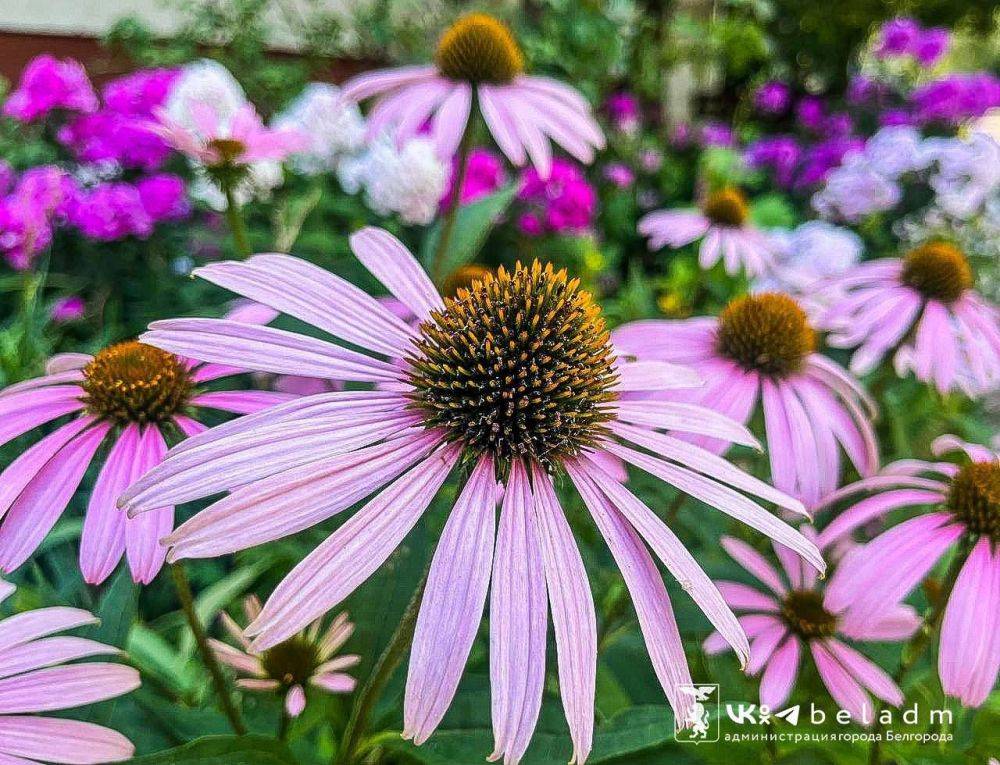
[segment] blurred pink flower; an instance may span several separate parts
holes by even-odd
[[[473,96],[497,145],[514,165],[523,166],[529,158],[541,177],[548,177],[552,166],[552,151],[549,141],[556,142],[583,164],[592,162],[595,149],[603,148],[605,139],[594,119],[589,105],[577,90],[547,77],[525,75],[522,53],[509,29],[501,22],[486,14],[474,13],[461,18],[442,34],[433,65],[400,67],[361,74],[344,85],[343,97],[356,101],[379,97],[368,119],[369,138],[390,130],[400,145],[412,138],[430,118],[430,133],[441,159],[450,159],[456,152],[468,126]]]
[[[86,309],[86,305],[83,299],[79,296],[74,295],[58,299],[53,305],[50,312],[52,320],[57,323],[62,323],[76,320],[82,318]]]
[[[529,213],[520,219],[519,226],[524,233],[534,236],[544,233],[582,233],[592,226],[597,204],[597,192],[586,178],[579,166],[572,162],[558,158],[553,161],[550,175],[544,178],[532,167],[523,172],[518,197],[529,209]]]
[[[95,111],[98,106],[97,98],[85,71],[79,62],[68,58],[61,61],[48,54],[43,54],[31,60],[22,73],[17,88],[11,92],[3,106],[3,114],[23,122],[31,122],[45,117],[56,109],[87,113]]]
[[[236,686],[244,690],[283,694],[286,713],[293,718],[298,717],[306,709],[306,686],[336,695],[350,693],[355,689],[356,680],[342,671],[356,665],[360,660],[360,656],[348,654],[336,656],[337,652],[353,633],[354,627],[346,613],[339,614],[324,632],[320,621],[315,622],[304,631],[264,652],[255,652],[241,627],[225,612],[222,616],[223,626],[230,637],[239,645],[238,649],[219,640],[209,639],[210,644],[218,660],[245,676],[236,680]],[[256,620],[261,612],[261,604],[255,595],[244,599],[244,613],[249,623]]]
[[[0,682],[0,761],[14,765],[38,765],[38,761],[80,765],[94,765],[131,759],[135,749],[129,740],[115,731],[89,722],[38,716],[42,712],[51,712],[93,704],[127,694],[140,686],[140,676],[136,670],[121,664],[96,662],[68,664],[84,658],[118,655],[118,649],[84,638],[52,635],[79,627],[96,625],[99,620],[86,611],[65,607],[50,607],[20,613],[0,621],[0,665],[4,666]],[[0,601],[4,600],[14,588],[0,580]]]
[[[743,423],[749,422],[761,408],[774,486],[812,506],[838,487],[841,475],[841,448],[861,475],[871,475],[878,467],[878,451],[872,422],[876,405],[858,382],[836,363],[815,351],[815,334],[803,311],[793,298],[780,293],[766,293],[733,299],[719,317],[702,317],[679,321],[651,320],[633,322],[620,327],[612,334],[617,347],[641,360],[657,360],[690,366],[705,380],[702,387],[670,394],[674,398],[683,398]],[[729,444],[700,437],[694,441],[720,454]]]
[[[459,203],[466,205],[492,193],[497,190],[507,182],[507,176],[500,157],[493,151],[479,147],[470,152]],[[452,162],[447,190],[442,198],[442,204],[449,204],[454,194],[454,187],[458,170],[457,165],[457,156]]]
[[[904,258],[884,259],[864,263],[830,281],[825,291],[829,307],[817,317],[817,327],[830,333],[827,342],[834,347],[855,349],[849,366],[858,376],[872,371],[884,358],[891,356],[898,374],[913,371],[919,380],[933,384],[943,393],[959,388],[973,396],[996,389],[1000,382],[1000,311],[973,288],[973,272],[965,254],[954,245],[943,242],[930,242],[913,249]]]
[[[742,269],[750,276],[759,276],[770,269],[776,249],[766,235],[749,222],[749,207],[745,196],[735,188],[727,187],[708,195],[700,211],[680,209],[653,211],[639,220],[638,232],[649,239],[649,249],[654,250],[667,246],[676,249],[700,239],[699,264],[703,269],[709,269],[722,259],[727,273],[736,274]]]
[[[386,561],[426,511],[448,476],[461,463],[469,468],[432,560],[415,630],[404,702],[404,735],[420,744],[434,732],[454,696],[482,617],[491,582],[491,670],[496,758],[516,764],[527,749],[542,703],[549,608],[554,626],[560,691],[578,764],[585,761],[592,745],[597,657],[595,609],[582,558],[555,490],[551,472],[564,469],[612,550],[634,600],[655,672],[680,720],[686,720],[689,701],[677,686],[691,681],[669,598],[647,543],[744,659],[748,642],[710,579],[666,525],[624,485],[626,461],[792,548],[821,571],[825,566],[814,545],[741,491],[802,514],[802,505],[724,460],[657,430],[696,433],[754,445],[748,429],[703,407],[666,401],[625,401],[624,392],[692,387],[699,382],[686,368],[662,362],[632,362],[617,355],[591,296],[564,272],[537,263],[491,274],[447,304],[405,245],[386,231],[367,227],[350,237],[354,254],[421,322],[412,327],[354,285],[303,260],[273,253],[202,267],[195,274],[306,322],[367,353],[303,334],[209,319],[181,319],[154,323],[142,341],[167,349],[177,348],[215,363],[248,363],[259,371],[373,383],[377,388],[317,394],[214,429],[176,447],[162,464],[129,488],[122,500],[131,514],[231,490],[167,537],[171,560],[217,556],[263,544],[315,525],[372,497],[282,580],[247,633],[258,652],[275,647],[342,602]],[[501,365],[523,383],[486,396],[478,371]]]
[[[845,606],[832,607],[828,593],[835,587],[852,587],[849,575],[838,569],[825,589],[815,573],[797,555],[777,544],[773,545],[774,553],[781,565],[780,573],[765,556],[744,542],[731,537],[723,537],[722,545],[726,552],[767,590],[732,581],[719,581],[719,587],[727,603],[735,610],[742,613],[740,621],[751,640],[751,655],[746,670],[751,675],[761,674],[759,694],[761,704],[777,711],[787,701],[798,676],[804,648],[808,648],[820,677],[834,701],[860,724],[873,723],[876,711],[869,694],[893,706],[902,704],[904,697],[897,685],[884,670],[843,641],[884,642],[902,642],[914,634],[920,626],[920,618],[913,608],[883,597],[878,603],[878,610],[862,619]],[[729,648],[720,634],[714,633],[704,643],[704,650],[711,655]]]
[[[942,557],[959,549],[950,572],[957,573],[952,589],[941,594],[948,599],[941,621],[938,672],[944,692],[971,707],[982,705],[996,684],[1000,662],[1000,455],[986,447],[965,443],[951,435],[939,438],[931,445],[935,456],[960,449],[968,459],[964,463],[907,461],[888,474],[865,479],[840,490],[828,503],[862,495],[868,495],[836,516],[819,537],[823,547],[849,537],[858,527],[902,509],[927,508],[917,516],[896,525],[869,542],[855,547],[845,556],[827,590],[827,603],[833,609],[849,608],[858,620],[870,619],[882,612],[884,602],[901,601],[926,579]]]
[[[150,583],[160,569],[167,551],[158,541],[173,529],[174,507],[165,505],[140,518],[130,519],[115,506],[119,495],[132,482],[163,459],[168,441],[199,433],[205,428],[195,418],[196,409],[207,408],[242,414],[256,411],[293,398],[285,394],[260,391],[204,391],[201,384],[245,371],[237,367],[194,363],[139,342],[130,341],[109,346],[95,355],[65,354],[51,358],[44,376],[10,386],[0,392],[0,444],[60,419],[64,422],[19,455],[0,475],[0,569],[9,573],[30,557],[66,508],[102,444],[110,445],[90,497],[81,538],[80,564],[86,582],[97,585],[109,576],[125,553],[135,582]]]
[[[627,164],[616,162],[605,166],[603,173],[605,178],[611,183],[619,188],[629,188],[635,183],[635,173]]]

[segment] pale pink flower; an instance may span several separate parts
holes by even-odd
[[[640,220],[638,226],[639,233],[648,238],[651,251],[667,246],[676,249],[700,239],[699,264],[702,269],[709,269],[721,259],[728,274],[736,274],[743,270],[751,277],[762,275],[771,267],[777,248],[767,235],[748,222],[749,208],[745,196],[735,188],[727,187],[708,195],[700,211],[686,209],[660,210],[649,213]]]
[[[341,671],[357,665],[361,658],[356,655],[336,655],[337,650],[342,647],[354,631],[354,625],[350,622],[346,613],[339,614],[324,632],[321,621],[316,621],[304,631],[263,652],[256,652],[241,627],[225,612],[221,619],[226,632],[238,644],[238,648],[214,639],[209,641],[218,660],[245,676],[236,680],[237,687],[254,692],[280,693],[284,698],[285,710],[290,717],[298,717],[306,709],[306,686],[330,693],[352,693],[357,680]],[[261,613],[261,604],[255,595],[244,599],[244,612],[248,621],[254,621]]]
[[[974,396],[1000,387],[1000,310],[973,289],[973,274],[965,255],[954,245],[932,241],[909,252],[904,258],[882,259],[862,264],[832,281],[827,289],[829,307],[818,316],[818,328],[829,331],[828,341],[831,346],[855,349],[849,366],[858,375],[869,373],[886,357],[891,355],[898,375],[913,371],[919,380],[934,384],[943,394],[958,388]]]
[[[198,364],[133,341],[111,345],[95,355],[65,354],[52,358],[44,376],[10,386],[0,392],[0,444],[8,442],[29,431],[59,420],[63,423],[15,458],[0,475],[0,570],[10,572],[25,562],[40,544],[69,503],[103,443],[110,446],[90,496],[81,538],[80,563],[85,581],[96,585],[108,577],[125,554],[135,582],[149,583],[164,564],[165,550],[158,541],[173,529],[174,507],[164,505],[142,518],[130,519],[115,506],[119,495],[130,483],[162,460],[170,442],[205,430],[195,417],[201,407],[243,414],[286,401],[292,396],[264,391],[205,391],[202,384],[243,371],[234,367]]]
[[[765,556],[749,545],[735,538],[724,537],[721,544],[728,554],[765,587],[766,591],[734,581],[719,581],[719,586],[724,598],[733,609],[741,612],[740,621],[751,640],[751,653],[747,671],[753,675],[760,674],[760,703],[777,712],[787,701],[796,681],[804,654],[808,649],[821,679],[835,702],[861,724],[869,724],[874,721],[875,710],[869,694],[891,705],[898,706],[903,702],[903,694],[887,673],[844,641],[897,642],[908,639],[920,626],[920,618],[912,607],[883,599],[877,612],[862,619],[842,604],[832,607],[828,593],[835,586],[852,587],[851,581],[838,569],[827,588],[818,580],[815,571],[803,565],[800,557],[778,544],[774,544],[774,552],[781,565],[780,573]],[[728,646],[717,632],[703,643],[708,654],[724,651]]]
[[[308,138],[298,130],[290,128],[269,128],[263,122],[251,103],[240,104],[230,116],[219,110],[211,101],[199,101],[189,105],[190,123],[174,118],[166,108],[157,109],[157,131],[172,147],[206,167],[215,168],[226,166],[244,167],[267,160],[279,161],[304,148]]]
[[[38,761],[87,765],[128,760],[134,753],[134,747],[128,739],[113,730],[91,723],[62,718],[42,717],[39,713],[75,708],[111,699],[131,692],[140,686],[139,672],[129,667],[110,663],[65,663],[89,657],[118,655],[118,649],[83,638],[53,635],[60,632],[95,624],[99,621],[87,611],[65,607],[50,607],[20,613],[0,621],[0,762],[11,765],[37,765]],[[0,580],[0,602],[13,591],[13,587]]]
[[[547,177],[551,168],[552,150],[549,141],[557,143],[582,163],[591,163],[595,149],[603,148],[606,142],[589,105],[578,91],[552,78],[524,74],[523,56],[510,30],[501,22],[485,14],[475,13],[462,17],[445,32],[439,42],[434,65],[407,66],[361,74],[345,84],[343,97],[355,101],[379,97],[368,119],[369,138],[389,130],[401,145],[411,138],[430,120],[430,133],[441,159],[447,162],[456,152],[469,123],[472,104],[475,100],[497,145],[514,165],[523,166],[529,159],[543,177]]]
[[[901,600],[911,593],[931,572],[942,557],[952,557],[951,566],[960,565],[952,590],[941,594],[948,599],[942,618],[937,670],[945,693],[972,707],[982,705],[996,684],[1000,665],[1000,455],[986,447],[965,443],[953,436],[943,436],[931,445],[936,456],[956,449],[966,453],[963,464],[907,460],[888,473],[862,480],[839,491],[826,504],[831,505],[851,496],[868,495],[836,516],[820,535],[821,547],[850,537],[857,528],[901,509],[922,508],[920,514],[896,525],[865,544],[859,545],[846,555],[826,593],[832,609],[849,608],[860,620],[877,615],[885,602]]]
[[[734,299],[718,317],[702,317],[679,321],[649,320],[626,324],[614,331],[614,340],[619,349],[641,360],[658,360],[691,366],[706,381],[703,387],[675,394],[745,424],[762,408],[773,483],[777,488],[801,499],[809,507],[840,485],[842,449],[861,475],[868,475],[878,469],[878,449],[871,421],[876,405],[853,377],[833,361],[815,351],[815,334],[804,312],[793,298],[781,293],[764,293]],[[720,454],[728,445],[712,438],[695,440]]]
[[[142,341],[216,363],[245,363],[260,371],[375,384],[375,389],[321,393],[216,428],[175,447],[164,463],[139,480],[122,498],[130,513],[229,491],[166,538],[172,560],[223,555],[296,533],[372,497],[281,581],[248,632],[257,652],[276,646],[342,602],[389,558],[422,516],[446,479],[461,463],[465,479],[432,560],[415,632],[404,704],[404,734],[420,744],[433,733],[451,702],[474,641],[492,580],[490,631],[495,757],[516,764],[528,746],[542,702],[549,607],[554,627],[561,694],[578,764],[586,759],[592,744],[597,653],[595,608],[581,556],[553,485],[554,474],[565,474],[580,494],[623,571],[657,676],[681,721],[688,704],[677,685],[690,682],[681,640],[652,550],[744,659],[749,654],[746,638],[715,586],[667,526],[623,484],[622,459],[794,549],[821,570],[823,563],[814,544],[742,492],[802,513],[802,505],[716,456],[657,430],[693,433],[754,445],[747,428],[701,407],[669,401],[624,401],[623,392],[672,389],[699,384],[690,370],[669,363],[619,360],[593,299],[563,273],[539,264],[488,274],[444,300],[410,252],[388,232],[366,227],[350,238],[353,253],[417,319],[409,324],[347,281],[298,258],[270,253],[199,268],[195,274],[313,325],[361,351],[293,332],[215,319],[181,319],[154,323]]]

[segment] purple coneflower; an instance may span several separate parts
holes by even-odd
[[[896,642],[909,638],[921,624],[914,609],[891,600],[881,600],[878,612],[862,619],[845,606],[831,607],[828,591],[837,583],[850,588],[852,582],[838,570],[831,581],[826,594],[813,569],[803,565],[799,557],[777,543],[773,547],[781,566],[782,574],[761,553],[738,539],[725,537],[721,543],[731,557],[767,588],[768,593],[739,582],[719,581],[719,588],[727,602],[734,610],[743,612],[740,621],[751,640],[751,655],[747,670],[751,674],[761,673],[760,703],[775,711],[787,700],[798,675],[804,647],[808,647],[821,679],[836,703],[863,724],[873,722],[874,710],[868,693],[896,707],[902,703],[903,695],[894,681],[877,665],[842,640]],[[717,653],[726,649],[728,644],[716,632],[703,643],[707,653]]]
[[[939,596],[947,599],[942,618],[938,663],[939,676],[945,693],[972,707],[981,705],[995,686],[1000,665],[1000,461],[998,454],[984,447],[961,442],[953,436],[943,436],[931,445],[936,456],[960,448],[969,458],[963,466],[947,462],[908,461],[888,475],[881,475],[857,482],[836,493],[831,502],[865,493],[871,494],[840,514],[820,535],[824,547],[848,536],[860,526],[902,508],[935,508],[896,525],[845,556],[834,580],[828,589],[828,599],[832,608],[849,607],[860,620],[877,614],[883,602],[900,600],[912,592],[949,550],[960,550],[951,565],[960,567],[950,589]]]
[[[83,626],[96,624],[98,620],[87,611],[65,607],[50,607],[20,613],[0,621],[0,762],[16,765],[37,765],[37,761],[90,765],[128,760],[134,754],[134,745],[120,733],[92,723],[60,718],[41,717],[38,713],[69,709],[108,700],[133,691],[140,686],[139,672],[125,665],[106,663],[65,663],[89,657],[119,654],[118,649],[84,638],[52,635]],[[12,586],[0,580],[0,602],[14,590]]]
[[[700,238],[699,265],[704,269],[709,269],[722,259],[727,273],[736,274],[743,268],[750,277],[760,275],[768,269],[774,254],[774,247],[766,235],[748,222],[749,208],[745,195],[736,188],[727,187],[707,195],[701,211],[677,209],[653,211],[639,220],[638,231],[649,240],[649,246],[653,251],[666,245],[676,250]]]
[[[251,691],[283,694],[286,714],[291,717],[298,717],[306,709],[306,685],[331,693],[352,693],[356,684],[355,679],[340,671],[356,665],[361,659],[356,655],[334,656],[354,631],[354,625],[349,621],[346,613],[339,614],[324,632],[320,621],[316,621],[304,631],[262,652],[254,651],[242,628],[225,612],[221,617],[225,631],[238,643],[239,649],[217,640],[209,640],[215,654],[220,661],[246,676],[236,680],[237,687]],[[244,612],[248,621],[253,621],[260,615],[261,605],[256,596],[248,596],[244,601]]]
[[[200,384],[242,371],[238,368],[196,364],[140,342],[130,341],[109,346],[95,355],[65,354],[50,359],[45,375],[0,390],[0,443],[6,443],[29,431],[64,418],[70,419],[26,450],[0,474],[0,568],[7,573],[19,567],[35,551],[72,498],[101,444],[111,443],[91,493],[81,538],[80,565],[87,583],[98,584],[108,577],[125,553],[134,581],[148,584],[160,570],[166,553],[158,541],[173,529],[173,506],[160,506],[148,516],[129,520],[116,506],[117,497],[133,481],[157,464],[167,451],[167,441],[202,432],[205,428],[192,415],[201,407],[246,414],[289,399],[288,395],[258,391],[203,391]]]
[[[698,384],[691,371],[673,364],[619,360],[593,298],[563,272],[539,264],[486,274],[444,301],[403,243],[384,231],[368,227],[350,237],[354,254],[418,319],[413,327],[341,278],[294,257],[270,254],[200,268],[199,276],[310,323],[372,355],[297,333],[212,319],[182,319],[154,323],[144,342],[219,363],[246,362],[257,370],[378,384],[378,388],[313,395],[215,429],[175,447],[166,462],[136,483],[123,497],[130,513],[230,491],[169,536],[170,559],[218,556],[296,533],[376,494],[286,577],[247,630],[258,652],[276,646],[342,602],[386,560],[414,527],[449,474],[458,466],[466,479],[434,553],[415,630],[404,708],[404,734],[420,744],[432,734],[450,704],[476,634],[492,580],[490,630],[495,759],[519,762],[534,729],[542,697],[549,606],[554,626],[561,693],[574,744],[574,762],[583,763],[592,745],[597,644],[595,610],[583,563],[552,482],[563,473],[582,495],[626,577],[657,674],[674,709],[687,710],[677,685],[689,681],[683,649],[663,582],[647,544],[745,659],[747,640],[714,585],[672,532],[645,504],[602,468],[622,459],[793,548],[819,569],[824,565],[814,545],[740,491],[802,513],[802,505],[712,454],[656,430],[703,434],[753,445],[754,439],[743,426],[699,406],[667,401],[622,401],[622,392],[670,389]],[[498,479],[504,488],[497,529]]]
[[[818,317],[818,328],[829,331],[828,341],[832,347],[856,348],[849,367],[858,375],[870,373],[886,355],[892,355],[898,374],[912,370],[919,380],[933,384],[943,393],[959,388],[974,396],[1000,386],[1000,310],[973,290],[974,275],[965,254],[955,246],[944,242],[930,242],[914,248],[903,258],[878,260],[860,265],[830,283],[829,291],[833,298],[829,308]]]
[[[842,448],[861,475],[868,475],[878,468],[878,450],[871,422],[876,406],[856,380],[835,362],[815,351],[816,337],[804,311],[794,299],[784,293],[765,293],[734,298],[718,318],[702,317],[679,321],[651,320],[634,322],[616,329],[613,340],[619,349],[642,360],[658,360],[690,366],[705,380],[703,387],[674,394],[746,424],[761,402],[773,483],[779,489],[803,500],[808,507],[839,486]],[[719,440],[699,438],[695,440],[719,453],[728,446]]]
[[[380,97],[368,118],[369,137],[390,130],[400,144],[413,137],[430,118],[430,132],[440,157],[448,161],[456,153],[468,124],[474,99],[477,103],[488,128],[498,146],[513,164],[521,167],[529,159],[543,177],[548,177],[552,162],[550,139],[583,163],[592,162],[595,148],[603,148],[605,141],[588,104],[578,91],[549,77],[524,75],[524,57],[511,31],[502,22],[486,14],[474,13],[462,17],[446,30],[439,41],[433,65],[399,67],[359,75],[344,86],[343,97],[356,101]]]

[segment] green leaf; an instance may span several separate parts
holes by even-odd
[[[295,761],[286,747],[273,739],[259,736],[208,736],[177,748],[151,755],[135,758],[129,762],[145,765],[294,765]]]
[[[513,201],[517,191],[517,185],[513,183],[490,195],[458,209],[455,222],[452,228],[446,251],[443,255],[440,273],[443,276],[472,261],[482,247],[496,219],[504,213]],[[441,218],[427,232],[421,248],[421,259],[428,271],[432,271],[445,219]]]
[[[89,631],[87,637],[119,648],[124,648],[137,611],[139,588],[132,580],[128,567],[121,564],[110,584],[105,590],[95,611],[95,615],[100,619],[100,623]]]

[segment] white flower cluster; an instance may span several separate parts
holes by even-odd
[[[213,60],[203,59],[185,66],[173,87],[164,108],[169,117],[184,127],[194,130],[198,125],[197,105],[211,105],[222,124],[231,119],[240,107],[248,102],[243,88],[223,65]],[[268,160],[251,164],[244,179],[234,190],[235,201],[242,206],[254,198],[267,198],[273,189],[282,183],[283,173],[279,162]],[[190,196],[219,211],[226,210],[226,201],[222,192],[201,167],[191,162],[197,175],[189,187]]]
[[[365,136],[365,122],[356,104],[342,100],[339,88],[331,84],[319,83],[309,83],[298,97],[291,102],[273,121],[273,126],[279,129],[286,128],[297,129],[308,137],[308,147],[292,157],[292,166],[295,171],[310,176],[338,170],[345,159],[354,155],[363,147]]]
[[[950,218],[965,220],[981,213],[1000,191],[1000,146],[987,133],[975,132],[968,138],[922,138],[917,129],[907,126],[895,126],[882,129],[867,141],[863,151],[849,154],[842,165],[830,173],[825,186],[812,199],[813,206],[823,217],[856,222],[868,215],[894,208],[904,197],[900,179],[908,173],[920,173],[935,195],[933,205]]]
[[[398,214],[405,223],[425,225],[434,219],[449,179],[450,167],[438,158],[433,143],[428,139],[419,137],[410,140],[400,147],[389,137],[383,136],[373,141],[365,153],[341,164],[338,175],[345,190],[352,193],[364,190],[366,203],[376,212],[382,215]]]
[[[768,233],[775,246],[774,263],[770,271],[754,282],[753,292],[780,291],[805,297],[813,292],[812,288],[824,279],[842,274],[858,263],[863,251],[862,238],[852,231],[824,221],[814,220],[802,224],[792,230],[777,229]]]

